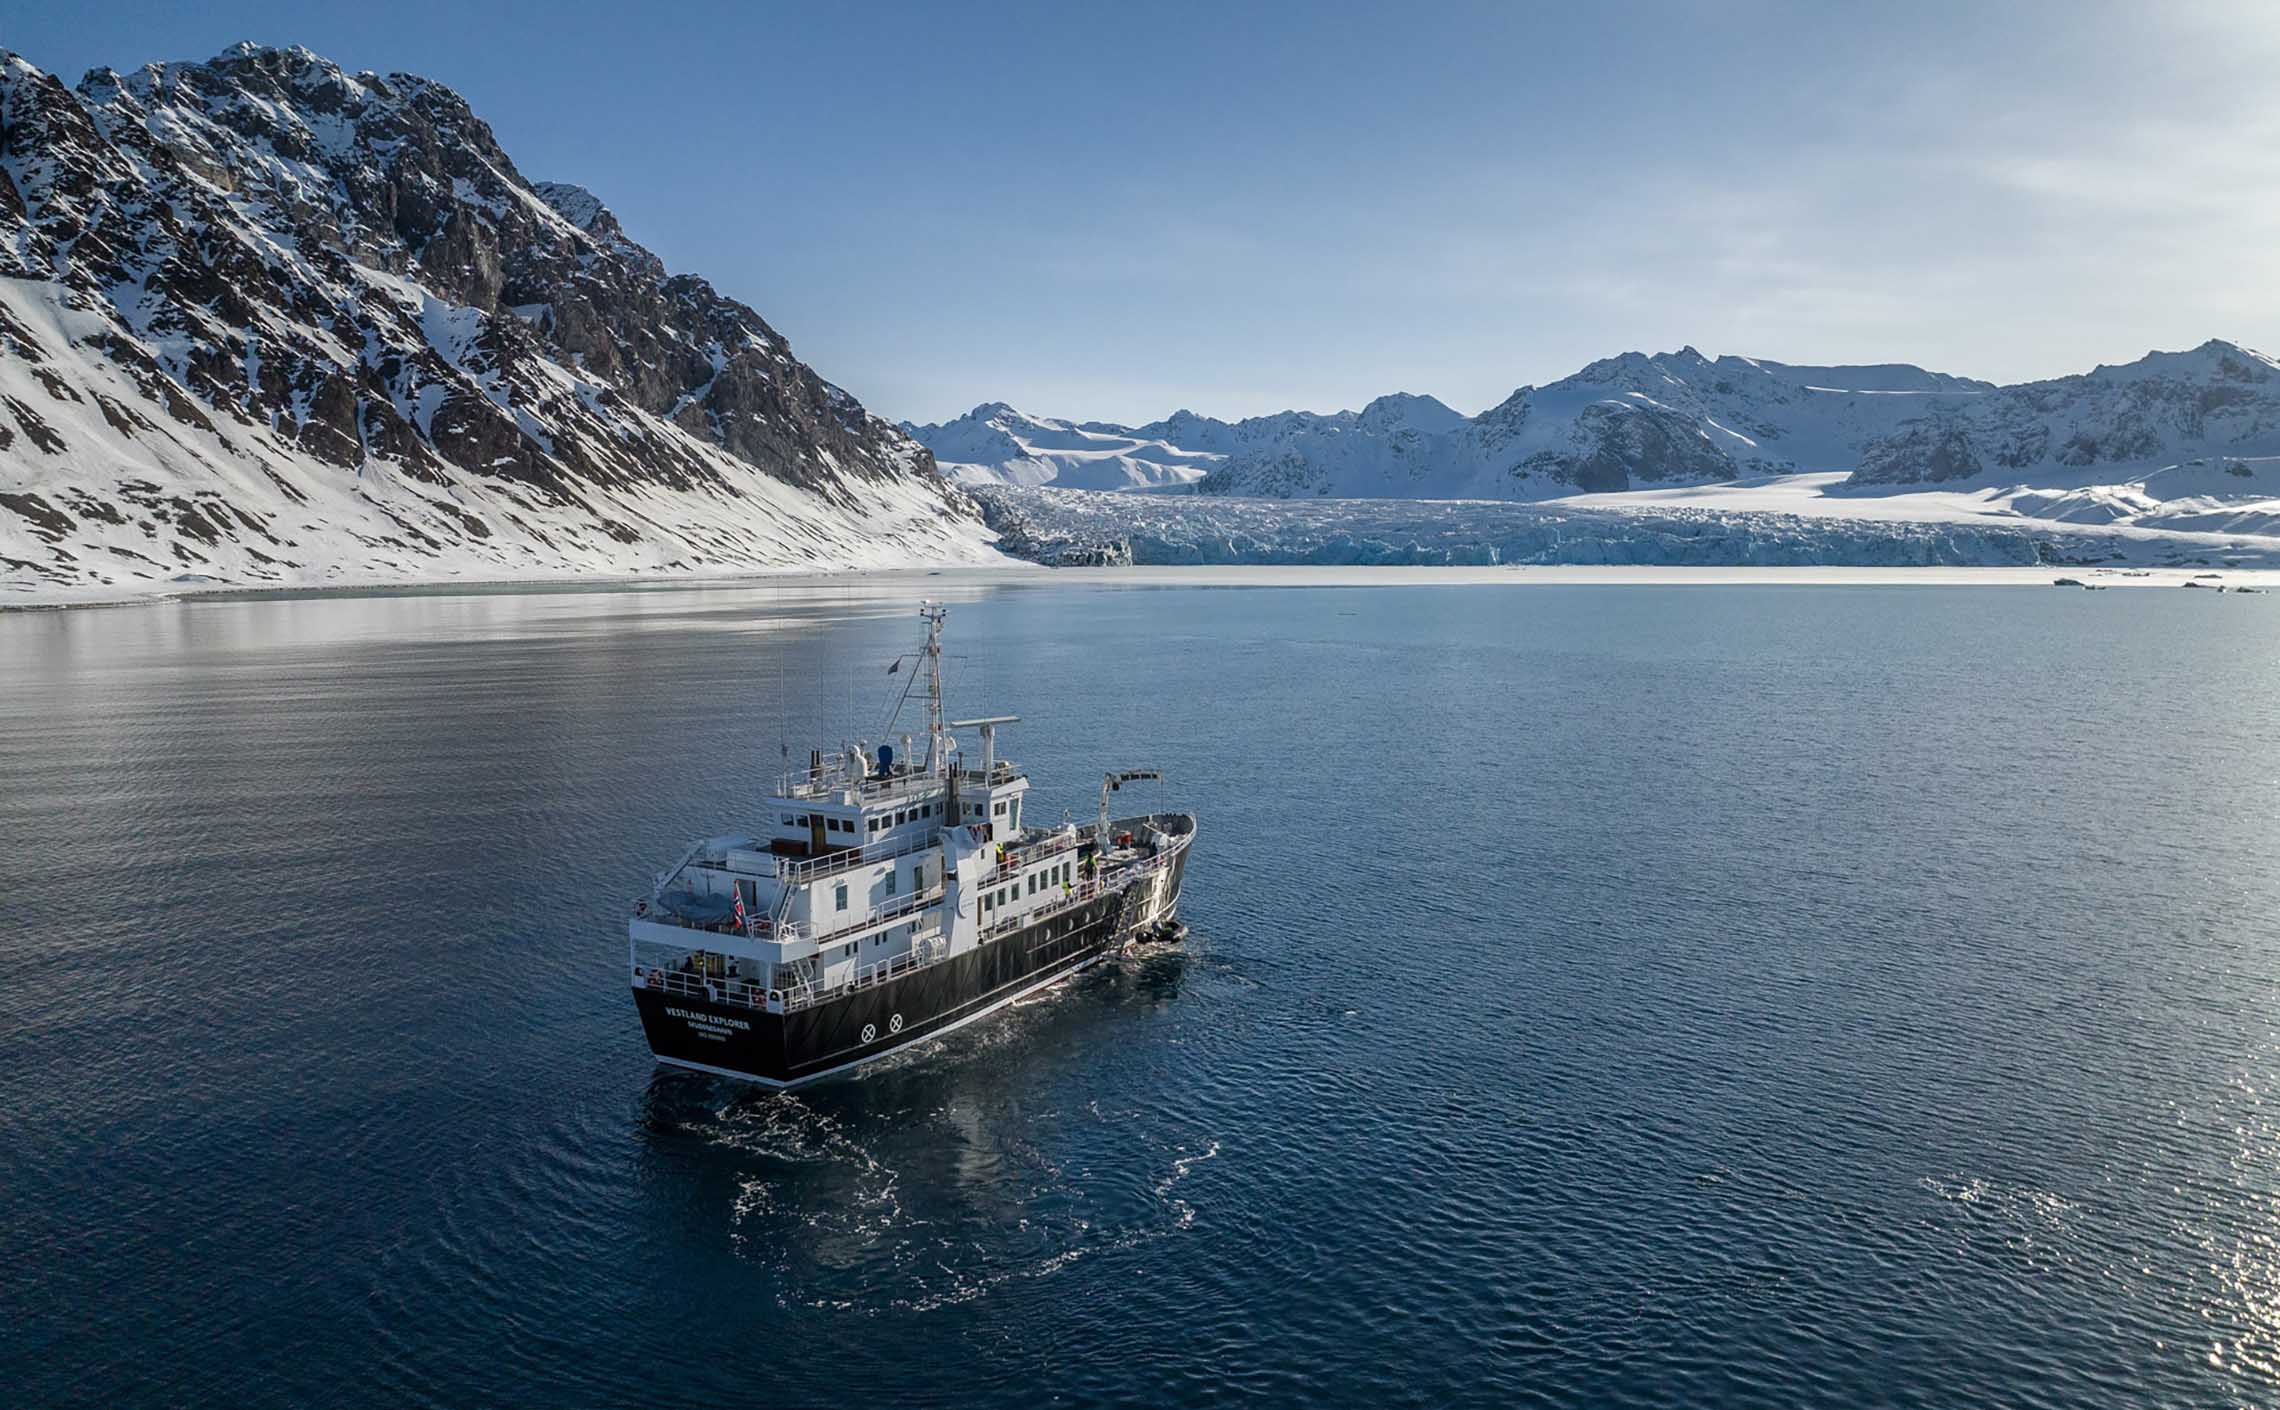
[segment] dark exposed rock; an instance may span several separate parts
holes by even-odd
[[[1569,482],[1586,493],[1621,491],[1638,481],[1683,483],[1731,478],[1739,472],[1732,458],[1702,437],[1688,418],[1657,408],[1602,402],[1586,407],[1576,419],[1586,449],[1578,451],[1542,451],[1527,457],[1513,471]]]
[[[1982,473],[1986,467],[1975,451],[1970,434],[1950,421],[1923,421],[1898,434],[1872,444],[1864,450],[1861,465],[1852,478],[1886,483],[1935,482],[1967,479]]]
[[[60,539],[69,533],[75,525],[70,517],[57,510],[36,494],[0,492],[0,507],[6,507],[31,522],[35,532],[53,540]]]
[[[2280,440],[2280,369],[2271,360],[2219,339],[2182,353],[2151,353],[2131,364],[2098,368],[2090,373],[1999,388],[1967,403],[1909,423],[1865,447],[1852,479],[1861,484],[1951,481],[1987,474],[1995,468],[2030,475],[2040,469],[2077,470],[2108,466],[2145,468],[2244,449],[2262,455]]]
[[[4,398],[7,408],[29,441],[48,454],[60,454],[66,447],[66,443],[36,411],[15,398]]]

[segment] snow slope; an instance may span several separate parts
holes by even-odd
[[[691,276],[671,274],[580,187],[528,183],[457,94],[413,75],[348,74],[305,50],[239,45],[208,62],[91,73],[73,90],[14,55],[0,54],[0,604],[164,590],[184,584],[270,586],[999,560],[974,505],[935,474],[928,452],[805,367],[758,315]]]

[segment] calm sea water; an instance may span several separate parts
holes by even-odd
[[[784,1097],[651,1067],[624,985],[623,907],[691,839],[748,816],[781,745],[875,732],[918,589],[741,589],[224,601],[0,618],[0,1394],[11,1406],[469,1404],[2219,1405],[2280,1397],[2280,608],[2200,593],[1866,588],[1177,589],[955,586],[953,708],[1020,713],[1006,745],[1034,776],[1033,816],[1087,812],[1104,767],[1162,765],[1161,802],[1201,813],[1184,950],[1098,968],[1052,996],[859,1079]]]

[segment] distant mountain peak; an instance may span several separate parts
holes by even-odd
[[[1394,393],[1377,397],[1365,405],[1356,417],[1356,425],[1372,430],[1389,430],[1405,428],[1421,432],[1434,433],[1446,431],[1464,423],[1468,419],[1429,394]]]

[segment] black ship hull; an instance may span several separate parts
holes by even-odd
[[[964,1026],[1076,973],[1125,941],[1135,924],[1122,889],[1089,900],[942,961],[785,1013],[636,986],[634,997],[652,1052],[662,1062],[778,1086],[793,1086],[830,1076]],[[1184,844],[1171,856],[1164,903],[1145,919],[1168,918],[1179,894],[1187,852]]]

